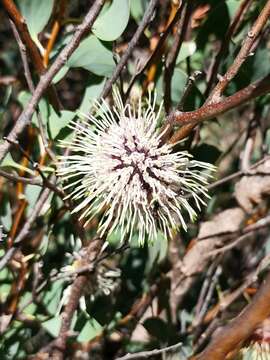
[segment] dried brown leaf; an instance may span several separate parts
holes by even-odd
[[[235,186],[235,196],[239,204],[246,212],[251,213],[256,205],[259,205],[262,201],[264,197],[270,195],[270,159],[254,169],[250,171],[248,175],[244,176]]]
[[[205,271],[212,257],[210,253],[214,250],[223,246],[235,237],[235,231],[239,230],[245,218],[245,213],[240,207],[228,209],[218,214],[211,220],[201,224],[197,241],[193,247],[187,252],[183,259],[178,261],[173,268],[171,275],[171,306],[174,313],[173,316],[175,317],[177,309],[184,297],[191,287],[199,274]]]

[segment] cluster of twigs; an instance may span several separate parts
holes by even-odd
[[[136,81],[166,54],[164,66],[164,103],[167,114],[163,124],[164,141],[175,143],[193,134],[202,122],[213,119],[224,113],[248,103],[254,99],[269,92],[270,88],[270,74],[250,84],[229,96],[224,95],[229,85],[238,74],[244,62],[256,49],[265,30],[270,14],[270,0],[266,1],[245,38],[233,62],[223,74],[219,74],[221,63],[228,52],[230,41],[239,29],[246,13],[252,4],[251,0],[242,0],[223,40],[220,44],[206,75],[207,83],[204,102],[197,110],[185,111],[185,103],[197,80],[197,74],[190,74],[184,93],[177,109],[172,109],[171,84],[177,56],[190,28],[191,19],[200,3],[183,0],[176,4],[151,54],[133,76],[123,98],[127,98]],[[28,127],[35,112],[37,112],[39,123],[39,132],[42,138],[46,157],[55,160],[55,154],[44,130],[42,119],[37,107],[41,98],[46,95],[51,105],[58,111],[63,109],[57,87],[52,84],[53,78],[65,64],[82,40],[91,30],[93,24],[103,7],[105,0],[95,0],[67,43],[50,64],[49,57],[61,28],[66,1],[60,0],[55,13],[53,25],[45,54],[42,55],[30,35],[27,23],[12,0],[2,0],[2,5],[18,46],[20,53],[27,85],[32,95],[30,100],[19,116],[6,137],[2,139],[0,146],[0,163],[9,151],[16,150],[21,153],[26,163],[31,162],[31,149],[21,149],[19,143],[24,130]],[[25,322],[26,326],[37,326],[35,322],[23,317],[23,311],[17,307],[25,285],[27,273],[36,271],[30,268],[24,254],[25,240],[32,236],[31,232],[51,192],[64,200],[65,211],[72,210],[72,204],[65,200],[65,194],[59,186],[55,175],[46,176],[42,169],[42,158],[39,163],[32,163],[37,175],[32,177],[0,170],[0,176],[20,186],[19,193],[23,195],[23,186],[28,183],[42,188],[39,198],[26,219],[22,222],[27,204],[23,197],[19,201],[19,206],[13,218],[12,226],[6,240],[6,253],[0,260],[0,269],[19,263],[19,269],[7,302],[3,308],[3,318],[9,324],[16,319]],[[184,298],[193,285],[198,273],[203,273],[209,268],[208,276],[214,285],[205,284],[206,289],[203,298],[206,302],[213,293],[219,265],[222,261],[219,257],[237,246],[252,234],[256,234],[270,225],[269,216],[267,214],[252,225],[247,225],[235,232],[230,242],[218,247],[214,240],[210,246],[200,249],[200,242],[194,244],[191,250],[194,254],[191,260],[189,251],[184,255],[185,271],[177,269],[179,255],[174,258],[173,250],[177,249],[177,239],[170,246],[172,269],[166,276],[177,276],[173,291],[175,292],[172,306],[176,323],[177,311]],[[222,328],[199,355],[195,355],[194,359],[223,359],[240,344],[250,337],[253,332],[270,314],[270,278],[268,274],[249,305],[227,325]],[[62,312],[62,324],[58,337],[40,349],[33,358],[40,359],[47,353],[54,359],[64,359],[67,349],[67,341],[72,335],[70,328],[73,315],[85,290],[86,284],[90,281],[96,261],[101,258],[102,239],[87,239],[85,232],[77,218],[72,216],[77,235],[81,238],[85,251],[78,266],[79,271],[73,273],[71,290],[67,303]],[[111,77],[107,81],[100,96],[105,98],[110,95],[112,87],[120,78],[145,30],[150,24],[161,1],[150,0],[146,10],[124,53],[117,64]],[[160,284],[164,279],[160,279],[134,305],[128,314],[119,320],[115,326],[115,332],[120,333],[119,344],[126,335],[124,329],[128,329],[130,334],[158,294]],[[209,308],[198,305],[198,316],[191,331],[200,335],[195,348],[198,352],[203,348],[218,324],[213,317],[203,336],[200,332]],[[266,256],[244,281],[219,307],[216,313],[220,314],[253,283],[268,264]],[[88,343],[72,345],[74,351],[89,352],[106,339],[107,334],[105,330]],[[121,359],[145,358],[176,350],[182,345],[177,344],[164,349],[125,355]],[[217,181],[210,186],[210,190],[249,173],[246,168]],[[31,302],[35,300],[46,284],[40,283],[34,290]],[[167,40],[174,30],[173,42],[166,53]],[[42,236],[45,229],[41,229],[39,236]],[[267,156],[261,161],[268,161]],[[122,253],[126,248],[119,249]],[[217,233],[215,238],[222,235]]]

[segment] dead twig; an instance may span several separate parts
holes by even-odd
[[[21,39],[16,27],[12,21],[11,19],[10,21],[11,27],[13,31],[14,36],[18,44],[20,53],[22,60],[24,71],[25,76],[28,87],[32,95],[33,95],[34,91],[35,91],[34,82],[33,82],[29,67],[28,61],[27,59],[26,48]],[[36,109],[37,116],[39,128],[43,144],[46,151],[50,157],[53,161],[56,161],[56,158],[54,154],[50,148],[48,144],[49,143],[47,138],[40,112],[38,108]]]
[[[91,28],[99,13],[100,12],[105,0],[96,0],[89,10],[82,23],[77,28],[73,36],[70,41],[59,54],[56,59],[50,67],[44,74],[37,85],[35,90],[31,99],[24,110],[21,114],[12,130],[11,131],[8,136],[9,140],[15,141],[30,121],[34,113],[38,103],[44,93],[51,83],[53,78],[65,63],[79,45],[82,38]],[[0,146],[0,164],[10,148],[10,142],[4,141]],[[6,4],[10,1],[5,0]]]
[[[167,113],[170,111],[171,105],[171,83],[173,75],[176,62],[177,56],[180,50],[186,34],[188,28],[188,24],[190,17],[192,7],[190,1],[182,1],[181,6],[181,15],[178,26],[177,31],[174,38],[174,41],[166,60],[164,72],[164,106]]]
[[[35,68],[40,77],[44,74],[45,70],[40,53],[36,45],[32,39],[29,32],[27,24],[25,20],[20,13],[13,0],[3,0],[2,2],[5,9],[10,17],[13,21],[25,44],[29,52],[30,57]],[[48,95],[50,102],[57,112],[62,107],[55,89],[53,86],[50,86],[48,90]]]
[[[43,64],[46,69],[49,63],[49,57],[54,45],[60,30],[61,25],[64,16],[67,3],[67,1],[66,0],[62,0],[58,2],[57,7],[58,7],[56,13],[54,22],[50,36],[47,44],[43,58]]]
[[[167,118],[165,123],[169,129],[167,131],[172,128],[173,125],[185,125],[178,129],[169,140],[170,143],[175,143],[180,140],[184,138],[189,134],[190,130],[200,123],[204,121],[209,120],[217,116],[222,114],[227,111],[235,108],[257,97],[267,93],[270,91],[270,75],[267,76],[249,85],[243,89],[230,96],[224,99],[217,103],[212,103],[203,105],[202,107],[196,110],[187,112],[175,111],[170,114]]]
[[[86,274],[78,276],[73,283],[71,290],[70,297],[62,315],[62,322],[60,330],[58,337],[54,342],[54,350],[52,356],[53,359],[58,360],[63,359],[66,347],[66,342],[68,337],[68,333],[70,329],[71,323],[74,313],[77,308],[80,299],[85,290],[88,281],[91,281]],[[88,266],[94,263],[100,252],[103,243],[102,239],[98,238],[91,241],[87,249],[83,258],[80,262],[82,266],[88,265]]]
[[[223,57],[227,53],[230,42],[232,38],[236,32],[239,27],[239,25],[242,21],[246,12],[250,6],[253,0],[243,0],[238,9],[226,33],[218,51],[214,59],[214,61],[208,74],[207,75],[207,87],[204,95],[207,97],[209,94],[213,84],[216,79],[219,67]]]
[[[181,14],[181,9],[182,11],[181,5],[177,10],[173,18],[169,23],[167,26],[165,31],[160,33],[160,39],[157,44],[154,50],[149,56],[143,65],[138,65],[138,69],[132,77],[128,86],[128,88],[125,94],[124,95],[124,101],[126,101],[134,84],[141,74],[145,72],[146,68],[147,70],[162,53],[163,48],[166,40],[168,36],[171,32],[177,21],[178,21]]]
[[[235,77],[243,63],[250,54],[251,49],[255,44],[258,37],[270,16],[270,0],[268,0],[266,4],[248,34],[236,58],[225,74],[221,77],[219,82],[213,90],[204,105],[199,109],[192,112],[182,113],[180,114],[184,115],[179,117],[175,114],[178,112],[173,112],[168,116],[166,124],[170,123],[170,119],[178,118],[179,125],[184,125],[171,137],[170,142],[174,143],[188,136],[191,132],[198,124],[207,119],[208,115],[215,114],[209,118],[212,118],[240,105],[243,103],[260,95],[250,96],[245,100],[245,96],[255,83],[248,86],[244,89],[228,97],[223,100],[221,96],[231,80]],[[266,85],[265,93],[269,92],[270,88],[270,76],[265,78],[266,82],[264,85]],[[208,106],[210,105],[217,105],[216,111],[212,107],[213,113]],[[189,116],[195,116],[199,115],[197,119],[193,118],[192,121]],[[168,134],[171,130],[171,127],[169,124],[167,131]],[[233,23],[230,32],[234,31],[234,25]],[[201,114],[195,114],[197,110]],[[238,21],[236,17],[236,25]],[[248,92],[245,94],[245,89]]]
[[[242,342],[248,338],[261,322],[267,318],[270,314],[270,274],[268,274],[265,280],[249,305],[234,319],[226,326],[221,329],[212,340],[205,350],[200,354],[192,358],[194,360],[221,360],[225,359],[226,355]]]
[[[139,39],[143,33],[145,29],[153,18],[156,6],[157,6],[158,0],[151,0],[146,10],[142,20],[131,40],[129,43],[128,47],[121,59],[117,65],[110,79],[106,82],[102,92],[100,96],[100,98],[106,98],[110,92],[113,85],[119,76],[122,70],[126,64],[134,48],[138,42]]]
[[[169,352],[175,352],[179,350],[181,350],[182,343],[181,342],[161,349],[157,349],[135,353],[126,354],[125,356],[116,358],[115,360],[123,360],[144,359],[150,358],[153,356],[159,355],[163,355]]]
[[[221,77],[219,83],[215,87],[208,98],[207,103],[213,102],[215,103],[220,101],[221,96],[231,80],[235,77],[239,70],[241,66],[249,55],[252,48],[256,39],[257,39],[259,35],[266,23],[269,19],[270,15],[270,0],[267,0],[265,5],[254,24],[251,29],[248,33],[238,54],[233,63],[229,68],[225,74]]]

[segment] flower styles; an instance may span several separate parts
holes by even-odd
[[[162,135],[157,128],[157,124],[161,109],[155,113],[156,97],[149,94],[148,106],[144,107],[140,98],[136,109],[129,104],[124,106],[118,91],[114,91],[114,106],[112,111],[104,100],[95,104],[96,116],[91,115],[79,123],[72,122],[71,126],[76,132],[74,139],[69,142],[63,141],[61,145],[70,149],[71,155],[60,157],[58,173],[66,183],[65,190],[72,189],[68,196],[78,203],[73,212],[80,212],[80,219],[86,218],[86,225],[96,214],[103,214],[99,223],[98,232],[101,236],[108,235],[116,229],[121,232],[121,239],[131,239],[133,235],[138,234],[138,243],[143,245],[147,238],[150,243],[157,238],[158,231],[162,231],[165,236],[171,236],[171,230],[176,229],[180,226],[187,230],[183,212],[187,212],[191,221],[196,217],[196,213],[188,200],[189,196],[194,199],[196,207],[200,210],[200,205],[205,205],[202,197],[208,197],[206,187],[209,174],[214,168],[211,164],[195,161],[189,153],[185,151],[173,152],[173,144],[163,144],[161,140]]]

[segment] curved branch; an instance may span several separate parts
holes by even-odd
[[[188,30],[188,24],[190,20],[190,16],[192,9],[191,2],[187,1],[182,1],[180,9],[181,9],[181,16],[178,25],[177,31],[174,37],[174,41],[168,54],[164,70],[164,108],[168,114],[171,107],[171,84],[174,71],[178,54],[181,48]]]
[[[223,360],[229,352],[233,350],[237,345],[245,340],[249,337],[262,321],[266,319],[270,314],[270,272],[267,276],[265,281],[255,296],[252,302],[244,309],[240,315],[230,322],[227,326],[223,327],[213,339],[205,350],[200,354],[192,358],[192,360]]]
[[[139,39],[143,33],[145,29],[151,21],[157,5],[158,1],[159,0],[151,0],[144,14],[143,18],[138,27],[134,35],[129,43],[128,47],[124,54],[121,58],[114,71],[110,79],[107,80],[100,96],[100,98],[106,98],[111,90],[112,86],[116,80],[119,76],[122,70],[126,64],[131,54]]]
[[[232,64],[216,86],[211,93],[207,102],[215,102],[219,101],[222,94],[227,87],[230,81],[235,77],[239,70],[241,66],[249,55],[255,41],[258,37],[266,23],[269,19],[270,15],[270,0],[267,0],[265,5],[254,24],[251,29],[248,33],[240,50],[237,56]]]
[[[21,37],[23,41],[26,46],[34,67],[37,73],[41,76],[45,71],[45,66],[44,68],[42,57],[35,43],[32,39],[28,29],[27,23],[21,14],[13,1],[14,0],[3,0],[3,5],[10,18],[11,18],[19,32]],[[55,89],[52,85],[48,90],[48,97],[50,102],[57,112],[61,107],[61,105]]]
[[[235,15],[231,22],[218,51],[215,57],[213,65],[210,70],[208,76],[207,74],[208,82],[207,87],[204,95],[207,97],[209,94],[213,84],[216,80],[219,68],[223,58],[228,52],[229,45],[239,26],[243,19],[246,12],[252,4],[252,0],[244,0],[239,6]]]
[[[95,20],[100,12],[105,0],[96,0],[91,7],[83,21],[77,28],[71,40],[64,48],[57,57],[51,66],[47,71],[41,78],[37,86],[31,99],[27,105],[25,109],[21,114],[11,132],[9,133],[8,138],[10,142],[4,141],[0,146],[0,164],[10,148],[10,143],[15,141],[25,128],[30,121],[35,111],[37,105],[43,94],[49,86],[51,82],[54,77],[79,45],[83,35],[89,31],[94,23]]]
[[[196,125],[203,121],[211,119],[223,113],[239,106],[257,97],[265,94],[270,91],[270,74],[264,78],[257,81],[253,83],[241,90],[217,103],[213,103],[204,105],[200,108],[196,110],[188,112],[174,111],[167,117],[166,122],[170,125],[170,129],[174,125],[185,125],[180,129],[170,138],[170,143],[174,143],[184,138],[186,134],[185,132],[187,128],[192,128]]]
[[[53,345],[54,350],[52,356],[52,358],[56,360],[60,360],[64,359],[64,355],[66,348],[66,344],[68,337],[68,332],[69,332],[74,314],[78,306],[80,298],[84,293],[86,288],[89,281],[87,274],[82,274],[77,277],[73,283],[68,302],[62,314],[62,319],[60,331],[58,336]],[[85,265],[94,267],[94,263],[100,252],[102,247],[103,242],[102,239],[97,237],[96,239],[92,240],[87,248],[83,257],[80,261],[80,267]]]

